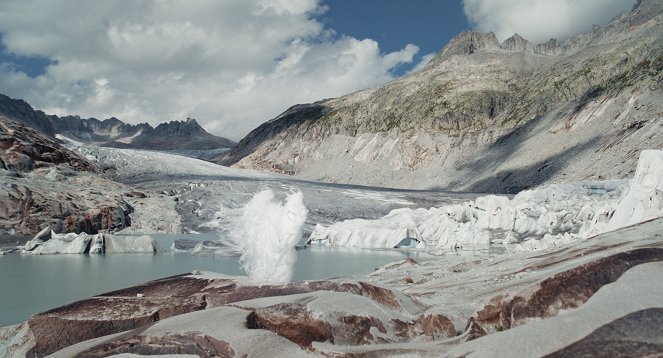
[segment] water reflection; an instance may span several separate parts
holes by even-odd
[[[39,256],[12,254],[0,256],[0,327],[26,320],[33,313],[45,311],[84,298],[163,277],[197,270],[218,272],[230,275],[244,275],[236,257],[207,256],[166,253],[158,254],[66,255],[45,255]],[[366,274],[378,267],[391,262],[411,257],[419,260],[425,255],[406,251],[390,250],[369,250],[321,247],[311,247],[297,252],[298,259],[295,267],[294,280],[305,280]],[[159,237],[160,244],[167,247],[166,240],[172,241],[172,237]]]

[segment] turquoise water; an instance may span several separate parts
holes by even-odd
[[[232,275],[244,275],[236,257],[204,256],[181,254],[164,253],[160,254],[58,255],[45,255],[39,256],[15,254],[0,255],[0,327],[25,321],[32,314],[45,311],[62,305],[94,295],[164,277],[196,270],[217,272]],[[294,280],[307,280],[366,274],[385,264],[407,258],[413,255],[405,251],[391,250],[370,250],[318,247],[313,247],[298,251],[298,259],[295,267]]]

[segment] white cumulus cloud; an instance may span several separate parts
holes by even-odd
[[[493,31],[501,42],[515,33],[517,33],[534,43],[544,42],[551,38],[556,38],[562,40],[569,36],[575,35],[590,30],[593,25],[604,24],[622,11],[629,10],[634,4],[635,0],[463,0],[464,11],[471,24],[476,28],[484,32]]]
[[[0,4],[0,32],[7,51],[19,56],[42,56],[53,60],[43,75],[32,78],[10,66],[0,64],[0,93],[23,99],[48,113],[72,114],[103,119],[114,116],[131,123],[145,122],[156,123],[193,117],[213,133],[239,139],[257,125],[277,115],[291,105],[339,95],[381,84],[392,79],[394,69],[404,63],[411,63],[418,50],[417,46],[409,45],[398,51],[383,54],[374,40],[338,36],[315,18],[326,9],[316,0],[172,0],[168,1],[4,0]]]

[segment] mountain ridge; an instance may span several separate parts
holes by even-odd
[[[517,34],[499,44],[493,33],[463,32],[453,39],[421,70],[378,87],[331,99],[294,106],[275,118],[264,123],[241,140],[237,146],[214,160],[224,165],[294,174],[304,178],[333,182],[406,188],[491,192],[514,192],[543,183],[626,177],[634,171],[639,149],[663,146],[663,139],[645,134],[656,132],[661,125],[663,42],[662,0],[645,0],[637,3],[631,12],[617,16],[607,24],[559,43],[556,39],[534,46]]]
[[[213,135],[205,131],[194,118],[189,118],[185,121],[173,121],[160,123],[155,127],[145,123],[135,125],[126,123],[115,117],[102,120],[94,118],[82,118],[78,116],[64,116],[48,115],[39,110],[35,110],[24,100],[11,98],[0,93],[0,114],[4,115],[53,138],[58,134],[74,140],[111,147],[164,150],[189,149],[198,149],[207,150],[232,147],[235,143],[229,139]]]

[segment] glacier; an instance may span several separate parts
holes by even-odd
[[[579,183],[573,184],[551,184],[520,192],[513,197],[494,195],[481,196],[472,201],[427,209],[399,208],[380,218],[371,220],[361,219],[344,220],[327,226],[317,224],[310,237],[311,244],[364,248],[391,248],[405,246],[440,254],[452,250],[486,248],[497,243],[514,252],[540,250],[563,245],[640,222],[663,216],[663,151],[647,150],[641,153],[634,180],[623,180]]]

